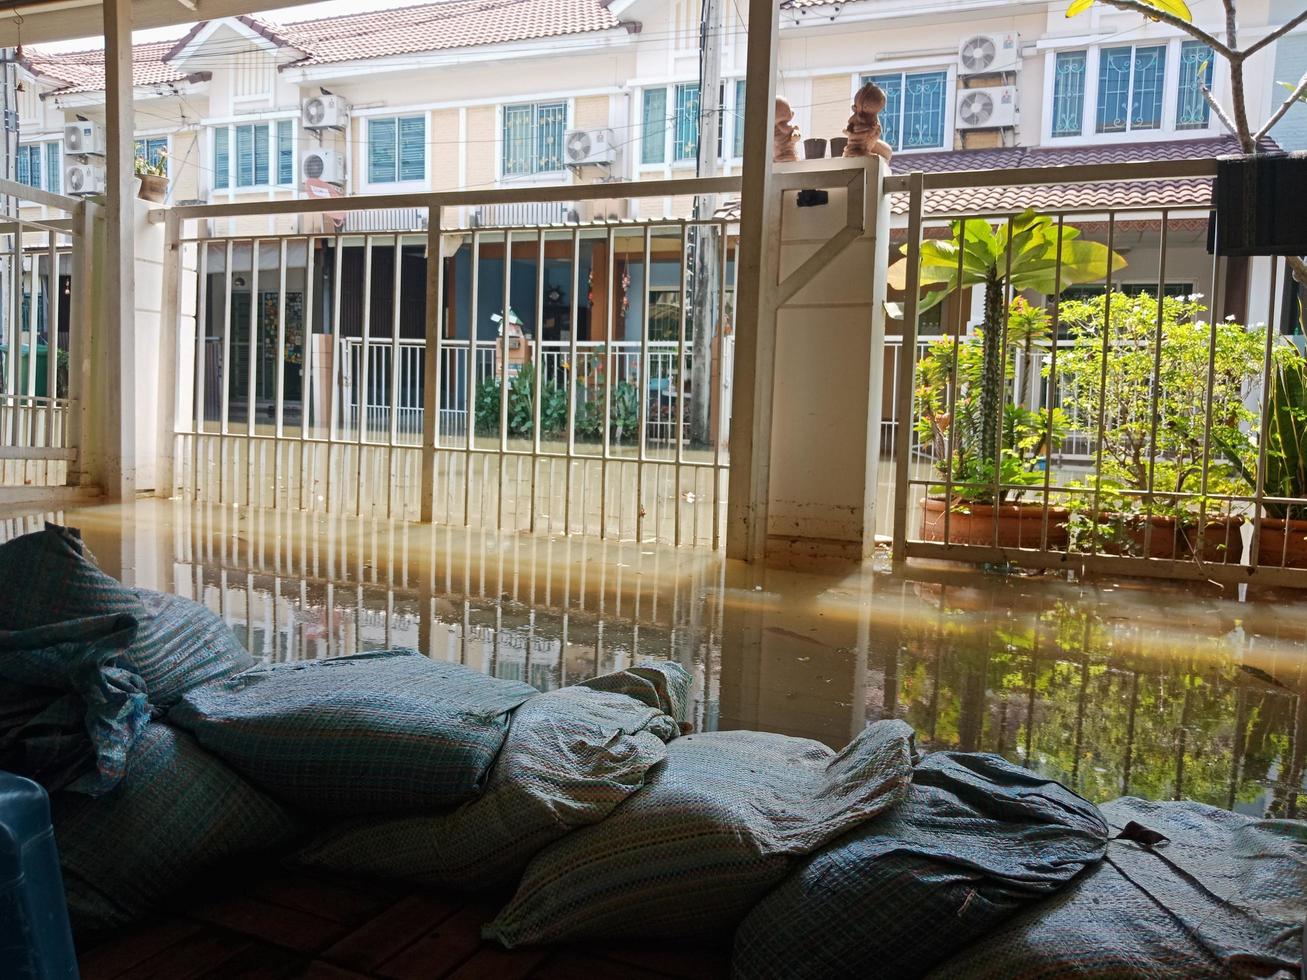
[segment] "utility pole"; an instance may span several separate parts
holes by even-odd
[[[721,252],[725,244],[717,228],[692,224],[688,238],[692,248],[690,272],[692,276],[689,321],[693,325],[690,428],[692,445],[708,445],[713,438],[713,353],[720,330],[718,297],[721,286]],[[721,74],[725,25],[725,0],[702,0],[700,51],[700,120],[696,175],[700,178],[717,177],[720,172],[719,144],[722,139],[722,85]],[[699,220],[711,220],[718,207],[717,195],[698,195],[695,202],[694,217]]]

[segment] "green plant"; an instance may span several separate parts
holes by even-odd
[[[1096,437],[1101,426],[1097,472],[1092,482],[1098,496],[1078,495],[1082,509],[1097,506],[1098,513],[1086,513],[1087,524],[1111,529],[1103,514],[1115,514],[1127,527],[1145,505],[1151,514],[1187,519],[1200,508],[1205,487],[1209,511],[1224,506],[1210,496],[1237,492],[1237,454],[1219,448],[1242,445],[1256,418],[1241,400],[1246,383],[1260,373],[1266,335],[1229,320],[1212,324],[1203,318],[1207,311],[1197,297],[1165,297],[1160,301],[1147,292],[1134,296],[1116,293],[1061,304],[1060,317],[1075,342],[1058,361],[1060,384],[1067,392],[1065,405],[1080,429]]]
[[[135,156],[134,171],[137,176],[148,176],[167,177],[167,152],[161,150],[157,155],[156,159],[152,161],[143,156]]]
[[[535,418],[535,372],[533,364],[526,364],[509,380],[508,401],[508,432],[510,437],[531,438],[534,432]],[[562,435],[566,429],[567,413],[567,390],[551,381],[541,383],[540,425],[542,437],[550,438]],[[498,434],[500,421],[500,397],[502,378],[496,376],[483,378],[476,389],[475,406],[477,433],[484,436]]]
[[[1293,341],[1283,337],[1283,342],[1275,347],[1268,384],[1266,427],[1264,435],[1265,466],[1263,492],[1265,496],[1277,498],[1307,498],[1307,358]],[[1225,444],[1229,457],[1249,488],[1255,491],[1259,452],[1258,443],[1249,437],[1236,447]],[[1307,505],[1266,502],[1262,505],[1271,517],[1283,520],[1307,520]]]
[[[982,396],[986,387],[986,331],[982,330],[962,339],[942,338],[933,342],[918,366],[917,398],[919,406],[917,429],[919,439],[932,448],[936,467],[941,475],[951,473],[953,498],[962,502],[995,503],[994,483],[1000,484],[997,503],[1021,498],[1020,488],[1042,482],[1048,447],[1066,436],[1066,415],[1060,408],[1032,410],[1009,401],[1005,403],[999,437],[1001,449],[992,454],[985,451],[981,436]],[[1026,352],[1048,341],[1048,316],[1020,300],[1013,304],[1009,322],[1018,322]],[[999,390],[1007,391],[1015,375],[1015,347],[1009,346],[1000,366]],[[943,486],[931,488],[933,493],[942,494],[949,488]]]
[[[983,338],[980,376],[971,423],[977,427],[975,451],[992,469],[999,458],[1001,432],[1007,415],[1004,367],[1008,346],[1005,321],[1006,294],[1029,291],[1051,296],[1067,286],[1104,279],[1110,267],[1114,271],[1126,267],[1125,259],[1102,244],[1081,239],[1079,230],[1030,211],[992,227],[985,219],[953,222],[951,239],[923,241],[920,250],[920,282],[923,287],[943,286],[923,292],[918,308],[922,313],[941,303],[951,291],[976,286],[984,287],[984,319],[978,335]],[[901,290],[906,288],[906,257],[889,269],[888,284]]]

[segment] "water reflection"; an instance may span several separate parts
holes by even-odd
[[[676,659],[695,677],[693,719],[702,728],[757,728],[816,738],[838,747],[870,720],[894,716],[912,723],[925,747],[993,751],[1046,773],[1098,801],[1129,793],[1156,798],[1187,797],[1260,815],[1303,816],[1307,733],[1307,610],[1295,595],[1244,603],[1156,585],[1096,584],[942,571],[900,577],[863,571],[850,575],[799,574],[734,567],[705,552],[584,539],[511,535],[327,516],[145,501],[129,508],[100,507],[58,516],[82,530],[105,568],[136,584],[191,595],[223,615],[253,652],[269,661],[333,656],[403,645],[548,690],[649,657]],[[38,516],[5,521],[0,533],[9,536],[39,526]]]

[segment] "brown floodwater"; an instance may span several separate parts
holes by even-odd
[[[253,653],[272,662],[404,646],[547,690],[650,658],[676,659],[694,675],[693,721],[702,729],[755,728],[814,738],[838,748],[871,720],[894,716],[913,724],[922,747],[993,751],[1063,782],[1097,802],[1128,793],[1162,799],[1186,797],[1259,815],[1302,816],[1307,810],[1307,601],[1293,592],[1235,600],[1202,586],[1003,575],[953,568],[893,575],[877,566],[851,572],[802,573],[741,567],[707,551],[592,539],[506,534],[324,515],[145,500],[129,506],[97,506],[50,516],[80,528],[103,568],[133,584],[191,595],[222,615]],[[0,518],[0,538],[39,528],[43,514]]]

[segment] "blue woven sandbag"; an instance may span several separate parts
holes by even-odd
[[[1101,807],[1114,835],[1105,860],[1051,899],[1026,910],[939,967],[930,975],[938,980],[1079,977],[1147,977],[1162,980],[1216,980],[1230,977],[1299,978],[1303,969],[1304,920],[1307,916],[1307,821],[1262,820],[1189,801],[1157,802],[1125,797]]]
[[[55,793],[50,800],[72,925],[79,935],[120,927],[138,919],[179,888],[196,881],[197,874],[239,855],[269,851],[286,842],[295,830],[288,813],[181,732],[164,724],[150,723],[133,748],[126,777],[113,793],[95,800],[77,794]]]
[[[142,612],[140,602],[134,591],[100,570],[86,554],[79,531],[47,523],[45,530],[16,538],[0,546],[0,594],[5,600],[0,606],[0,630],[24,630],[74,620],[105,616],[124,615],[139,618]]]
[[[899,802],[906,792],[911,772],[912,732],[903,722],[887,721],[869,727],[837,756],[821,743],[768,733],[731,731],[688,736],[669,743],[665,762],[651,771],[644,787],[601,823],[578,830],[540,853],[530,864],[512,901],[483,932],[508,947],[556,941],[721,936],[736,926],[756,901],[782,880],[797,860]]]
[[[295,858],[296,864],[321,870],[450,885],[465,888],[485,888],[511,882],[539,850],[573,830],[602,821],[643,785],[648,771],[665,757],[665,743],[678,736],[678,725],[669,715],[627,696],[578,686],[538,695],[513,712],[510,730],[482,795],[447,814],[346,821],[323,832]]]
[[[244,647],[224,620],[206,607],[186,597],[137,588],[136,593],[142,607],[136,634],[125,657],[144,681],[152,704],[164,708],[170,707],[187,691],[203,683],[233,675],[253,666],[257,661]]]
[[[732,968],[737,978],[917,977],[1025,906],[1053,893],[1104,855],[1108,828],[1094,806],[1063,787],[989,754],[938,753],[927,757],[914,769],[912,785],[903,804],[815,854],[752,911],[736,934]]]
[[[509,712],[539,692],[525,683],[501,680],[456,664],[431,661],[415,651],[400,649],[329,660],[287,663],[261,667],[193,689],[169,713],[166,720],[191,732],[201,744],[279,801],[321,817],[412,812],[432,813],[451,808],[477,795],[507,733]]]

